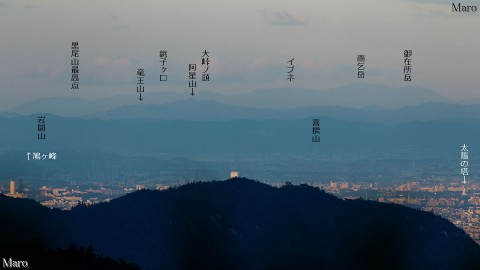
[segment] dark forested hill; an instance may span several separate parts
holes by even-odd
[[[16,199],[0,194],[0,263],[3,269],[20,269],[79,270],[103,270],[107,269],[116,270],[132,270],[141,269],[137,264],[126,262],[122,256],[115,259],[98,254],[91,246],[81,247],[71,243],[67,246],[63,244],[71,237],[66,234],[65,226],[69,226],[67,219],[69,213],[54,209],[49,209],[32,200],[26,199]],[[53,248],[64,245],[62,248]]]
[[[82,246],[91,245],[98,253],[115,258],[122,257],[147,269],[480,269],[480,247],[461,230],[446,220],[433,214],[400,206],[361,200],[343,201],[318,189],[305,185],[276,188],[249,179],[233,179],[228,181],[193,183],[164,191],[139,191],[111,201],[90,207],[80,206],[69,212],[62,212],[45,209],[38,205],[28,205],[19,200],[1,197],[0,206],[3,226],[11,226],[12,218],[16,217],[16,222],[28,222],[37,230],[21,239],[37,236],[51,246],[67,246],[69,242]],[[22,226],[17,232],[21,230],[28,232],[28,227]],[[18,210],[8,214],[5,208]],[[36,209],[30,214],[28,207]]]

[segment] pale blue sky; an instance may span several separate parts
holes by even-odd
[[[206,83],[198,82],[198,92],[209,91],[230,94],[250,91],[257,88],[286,87],[325,89],[360,82],[355,76],[356,55],[362,53],[366,55],[367,78],[361,81],[399,87],[407,85],[415,85],[433,89],[452,99],[480,98],[480,38],[478,34],[480,12],[472,14],[452,14],[450,2],[441,1],[381,0],[343,0],[329,1],[307,0],[246,0],[242,1],[220,0],[190,1],[183,0],[161,1],[130,1],[0,0],[0,109],[41,97],[70,95],[90,99],[121,94],[135,94],[136,68],[145,68],[147,80],[146,91],[188,91],[187,64],[200,62],[203,50],[208,49],[211,59],[210,73],[213,81]],[[70,89],[70,44],[73,40],[80,43],[80,89],[73,93]],[[412,49],[413,82],[403,82],[403,49]],[[162,48],[168,51],[168,83],[161,83],[157,80],[160,73],[158,53]],[[286,80],[287,63],[294,56],[294,75],[296,79],[293,83]],[[461,2],[467,5],[476,2]]]

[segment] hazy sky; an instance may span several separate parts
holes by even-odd
[[[130,1],[108,0],[104,1],[28,0],[0,0],[0,79],[1,83],[0,110],[39,97],[70,95],[90,99],[121,94],[136,94],[136,68],[145,68],[146,78],[145,95],[150,91],[188,91],[188,63],[200,63],[204,49],[210,52],[210,83],[198,81],[197,93],[208,91],[231,94],[249,91],[257,88],[286,87],[325,89],[358,82],[375,83],[398,87],[412,85],[434,89],[447,97],[455,99],[480,98],[480,38],[478,31],[480,12],[467,14],[451,13],[451,2],[419,0],[342,0],[330,1],[308,0],[261,0],[148,1],[144,0]],[[70,90],[70,46],[72,41],[78,41],[80,49],[80,90]],[[403,53],[404,49],[412,49],[412,82],[403,82]],[[167,50],[168,82],[159,82],[160,68],[158,50]],[[366,54],[366,79],[356,79],[356,54]],[[287,80],[287,60],[294,58],[294,83]],[[466,5],[480,3],[476,2],[461,2]]]

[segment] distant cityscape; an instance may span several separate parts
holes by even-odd
[[[445,218],[464,231],[480,245],[480,184],[468,183],[464,185],[459,181],[451,181],[445,177],[437,177],[433,179],[415,179],[410,181],[392,182],[382,182],[378,181],[366,182],[341,181],[319,182],[307,183],[345,200],[360,199],[389,203],[399,204],[425,211],[432,212]],[[132,180],[107,184],[100,182],[95,182],[78,184],[73,181],[68,184],[51,183],[42,185],[25,184],[20,180],[8,180],[8,186],[0,184],[0,192],[7,196],[18,198],[28,198],[36,200],[44,206],[50,208],[57,208],[68,211],[79,204],[90,205],[106,202],[132,192],[143,189],[163,190],[184,184],[188,181],[183,180],[175,182],[165,182],[150,180],[139,182]],[[279,187],[291,183],[270,182],[266,184]],[[230,171],[230,178],[239,178],[239,171]]]

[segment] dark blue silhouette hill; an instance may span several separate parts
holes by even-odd
[[[116,260],[102,255],[98,255],[91,246],[86,248],[77,246],[69,243],[68,248],[57,248],[47,247],[46,243],[60,242],[69,238],[63,230],[64,226],[68,226],[68,222],[66,222],[66,213],[56,209],[52,210],[44,207],[37,202],[26,199],[13,199],[0,193],[0,263],[3,269],[8,269],[10,260],[26,262],[28,263],[27,269],[72,270],[104,270],[108,269],[115,270],[136,270],[141,269],[138,265],[131,263],[127,263],[123,257]],[[13,268],[23,268],[15,264]]]
[[[461,230],[446,220],[433,214],[401,206],[361,200],[341,200],[318,189],[305,185],[276,188],[251,180],[239,178],[225,181],[193,183],[163,191],[142,190],[111,201],[89,207],[79,206],[68,212],[49,211],[45,216],[63,227],[56,235],[61,235],[63,243],[57,241],[48,244],[63,245],[70,241],[77,245],[86,246],[90,245],[101,254],[113,257],[124,256],[127,261],[132,261],[147,269],[480,269],[480,247]],[[55,238],[55,234],[47,237]]]

